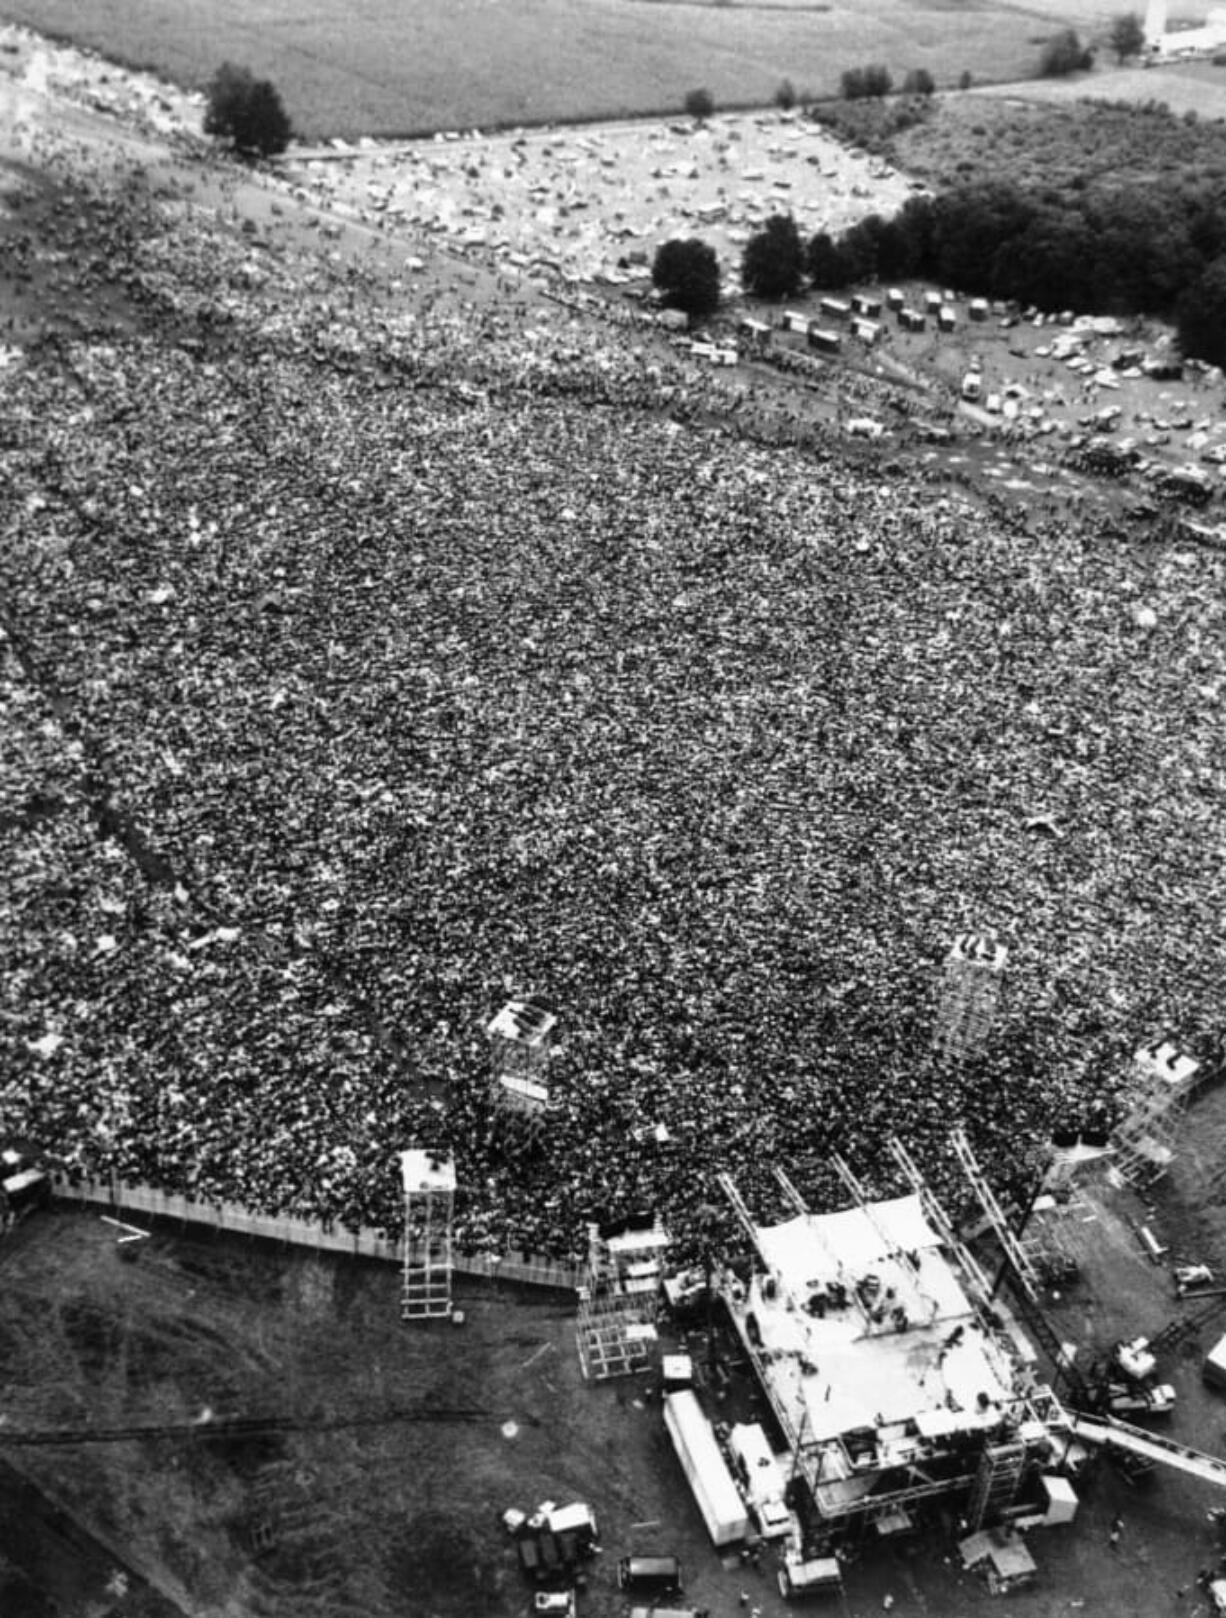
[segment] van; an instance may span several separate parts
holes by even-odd
[[[631,1556],[622,1558],[618,1563],[617,1578],[619,1589],[665,1596],[679,1594],[683,1588],[681,1565],[675,1555],[659,1556]]]

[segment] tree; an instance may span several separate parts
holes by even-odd
[[[714,312],[720,300],[719,267],[714,248],[696,238],[668,240],[658,248],[652,267],[652,282],[666,304],[679,309],[693,317],[700,317]]]
[[[774,94],[774,102],[781,110],[790,111],[795,107],[798,98],[794,84],[790,79],[785,77],[780,83]]]
[[[684,102],[684,112],[701,124],[712,116],[715,110],[714,98],[706,88],[696,88],[687,93]]]
[[[840,245],[827,232],[819,232],[810,241],[807,256],[808,273],[815,287],[821,290],[837,290],[851,284],[852,278],[847,257],[842,251]]]
[[[851,68],[843,71],[841,75],[841,92],[844,99],[849,100],[862,98],[866,93],[863,68]]]
[[[1196,357],[1218,365],[1226,365],[1226,255],[1212,261],[1196,281],[1185,289],[1177,304],[1176,319],[1179,346],[1185,357]]]
[[[936,87],[932,74],[925,68],[911,69],[904,78],[903,92],[910,95],[930,96],[934,94]]]
[[[892,76],[883,64],[871,64],[864,69],[865,95],[869,97],[885,97],[891,93],[893,86]]]
[[[204,133],[226,139],[240,152],[267,156],[284,151],[293,131],[278,92],[269,80],[256,80],[248,69],[226,62],[216,72],[208,88],[204,126]]]
[[[1120,64],[1132,57],[1140,55],[1146,44],[1145,32],[1140,17],[1134,12],[1117,15],[1112,21],[1109,33],[1109,43]]]
[[[1075,29],[1069,28],[1060,31],[1049,38],[1044,46],[1040,61],[1040,73],[1044,76],[1063,76],[1082,71],[1089,71],[1093,63],[1093,50],[1083,46]]]
[[[767,220],[765,228],[751,237],[745,246],[742,263],[742,284],[747,295],[776,299],[790,295],[798,289],[803,276],[805,255],[798,229],[792,216],[776,215]]]

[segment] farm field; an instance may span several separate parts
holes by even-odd
[[[658,3],[654,0],[533,0],[494,7],[484,0],[357,0],[345,6],[305,7],[300,0],[270,0],[255,12],[243,0],[77,0],[5,0],[0,15],[128,64],[147,66],[180,85],[200,88],[223,59],[233,59],[276,81],[297,130],[308,138],[418,133],[460,127],[597,119],[678,109],[687,89],[704,84],[723,105],[765,104],[785,75],[803,92],[835,94],[843,69],[869,61],[883,62],[898,79],[912,68],[928,68],[940,86],[952,83],[966,70],[978,81],[1015,80],[1033,73],[1040,44],[1052,28],[1072,23],[1091,31],[1102,15],[1093,7],[1050,0],[1026,9],[989,0],[967,5],[918,0],[873,0],[867,4]]]

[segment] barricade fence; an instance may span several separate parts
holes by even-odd
[[[117,1180],[72,1179],[59,1174],[52,1178],[56,1197],[110,1209],[115,1215],[130,1214],[160,1218],[319,1250],[401,1264],[404,1244],[368,1227],[340,1229],[296,1217],[263,1215],[231,1202],[207,1203],[142,1184]],[[453,1253],[452,1267],[456,1272],[486,1278],[577,1291],[581,1283],[583,1266],[509,1247],[501,1252]]]

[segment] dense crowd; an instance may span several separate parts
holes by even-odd
[[[1110,1115],[1136,1043],[1169,1029],[1191,1044],[1216,1032],[1220,983],[1222,558],[1113,544],[1059,512],[1018,515],[869,458],[847,462],[828,432],[776,448],[776,397],[687,369],[644,337],[547,303],[470,304],[442,292],[410,308],[369,267],[269,252],[217,223],[158,230],[116,233],[116,271],[152,312],[144,337],[61,343],[0,374],[0,830],[6,879],[0,917],[0,1117],[74,1172],[107,1173],[277,1212],[398,1229],[397,1150],[414,1141],[456,1150],[465,1244],[580,1251],[585,1219],[655,1209],[693,1250],[724,1220],[714,1174],[727,1167],[758,1212],[771,1213],[776,1160],[817,1204],[842,1197],[827,1157],[837,1146],[875,1192],[897,1189],[883,1144],[895,1132],[951,1194],[945,1134],[963,1120],[1001,1189],[1023,1185],[1050,1130]],[[556,1106],[540,1139],[495,1110],[483,1025],[513,991],[555,1004],[564,1036],[551,1068]],[[953,1067],[931,1053],[941,961],[955,933],[995,928],[1011,952],[1001,1007],[982,1055]]]

